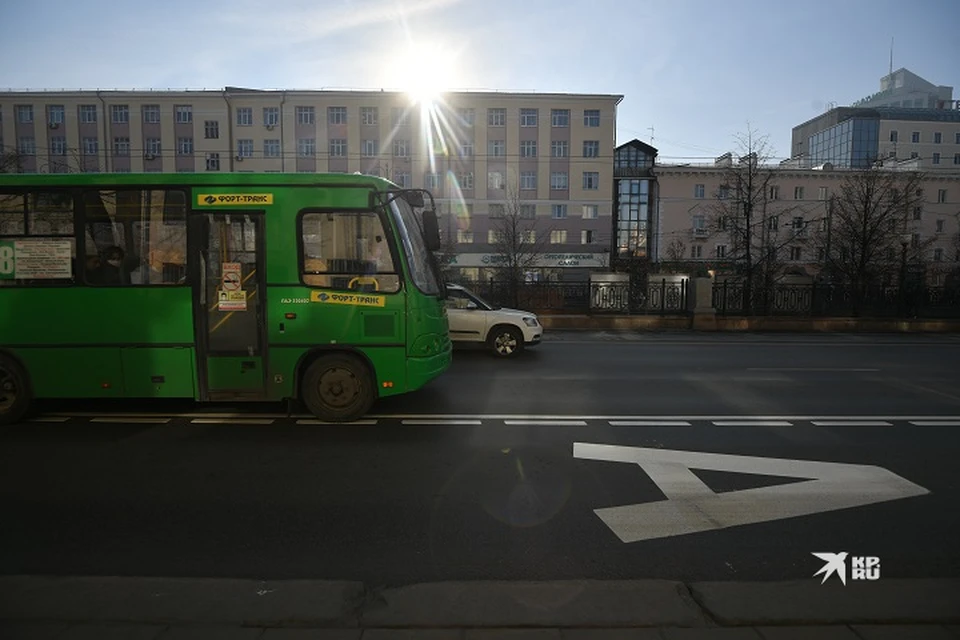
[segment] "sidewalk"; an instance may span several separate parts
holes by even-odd
[[[173,640],[298,640],[501,639],[712,640],[821,638],[825,640],[960,639],[960,580],[884,580],[869,583],[810,580],[768,583],[706,582],[688,584],[664,580],[524,582],[447,582],[368,590],[362,583],[333,581],[84,577],[66,578],[0,576],[0,638],[7,640],[55,638],[59,640],[152,639]]]
[[[708,314],[674,315],[659,315],[547,314],[537,316],[547,332],[556,330],[668,331],[698,333],[723,332],[789,332],[804,333],[861,332],[884,333],[960,333],[960,319],[839,318],[823,318],[780,316],[728,316]]]

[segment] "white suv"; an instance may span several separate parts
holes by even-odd
[[[450,339],[455,342],[486,343],[495,355],[502,357],[512,357],[522,351],[525,346],[533,346],[539,344],[542,337],[543,329],[536,315],[530,312],[500,307],[487,302],[465,287],[455,284],[447,284],[447,307]]]

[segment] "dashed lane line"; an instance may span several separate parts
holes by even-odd
[[[402,420],[401,423],[406,426],[482,426],[482,420],[443,420],[425,419],[423,420]]]
[[[692,422],[676,420],[672,421],[664,420],[627,420],[623,421],[617,420],[612,420],[607,423],[615,427],[690,427]]]
[[[213,424],[236,425],[271,425],[276,421],[273,419],[236,419],[214,418],[199,418],[191,420],[191,424]]]
[[[547,419],[543,420],[504,420],[504,424],[508,426],[546,426],[569,427],[586,427],[588,423],[584,420],[552,420]]]
[[[793,426],[793,423],[788,421],[772,421],[746,420],[744,421],[712,421],[712,425],[720,427],[789,427]]]
[[[894,425],[890,422],[884,421],[871,421],[867,420],[859,421],[855,421],[813,420],[812,425],[820,427],[890,427]]]

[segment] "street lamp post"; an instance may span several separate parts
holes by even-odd
[[[902,247],[899,284],[900,312],[901,316],[907,316],[907,298],[906,289],[907,267],[907,255],[908,249],[913,237],[909,234],[902,234],[900,241]]]

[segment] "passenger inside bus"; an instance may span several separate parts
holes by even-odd
[[[87,264],[88,281],[94,284],[109,285],[130,284],[129,272],[125,263],[125,253],[120,247],[112,246],[100,252],[99,258],[94,258]]]

